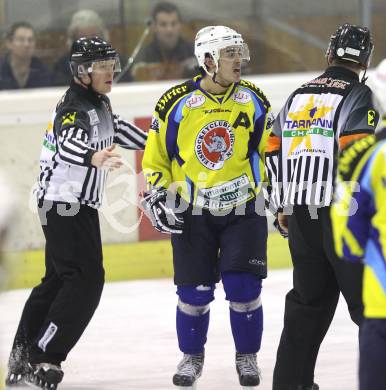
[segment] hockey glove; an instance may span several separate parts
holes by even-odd
[[[168,194],[167,190],[159,188],[158,189],[154,188],[150,192],[146,192],[143,199],[141,200],[141,204],[144,209],[145,213],[150,220],[155,229],[162,233],[172,234],[181,234],[183,231],[183,227],[184,223],[182,217],[177,215],[173,209],[168,203],[167,198]]]

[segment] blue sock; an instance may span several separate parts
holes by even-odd
[[[236,351],[242,353],[256,353],[260,350],[263,328],[263,310],[261,305],[259,308],[253,311],[245,312],[237,312],[231,309],[230,310],[230,320]]]
[[[183,312],[177,307],[176,320],[176,324],[178,340],[180,350],[184,353],[191,354],[197,354],[203,352],[205,343],[206,343],[209,324],[209,311],[203,315],[193,316],[187,314]]]

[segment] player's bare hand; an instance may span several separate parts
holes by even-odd
[[[115,144],[110,147],[104,149],[95,153],[92,157],[91,162],[92,165],[98,168],[109,170],[109,171],[120,168],[123,164],[122,160],[120,155],[114,152]]]

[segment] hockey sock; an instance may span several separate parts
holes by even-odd
[[[189,315],[183,312],[177,307],[176,321],[177,333],[179,345],[180,350],[184,353],[189,354],[196,354],[200,353],[204,351],[204,346],[206,342],[209,323],[209,309],[205,314],[195,315]]]
[[[255,353],[260,350],[263,328],[263,310],[261,305],[258,309],[252,311],[240,312],[234,310],[230,307],[230,320],[236,351],[240,353]]]

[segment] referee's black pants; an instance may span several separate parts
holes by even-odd
[[[97,210],[85,205],[72,205],[72,211],[65,211],[62,204],[54,203],[49,211],[45,213],[42,219],[42,209],[38,210],[42,221],[43,231],[46,239],[45,254],[46,273],[40,284],[33,289],[25,305],[14,342],[13,351],[13,358],[24,355],[27,350],[27,359],[32,363],[46,362],[56,364],[66,359],[67,355],[80,338],[92,317],[99,303],[104,283],[104,274],[100,231],[98,214]],[[46,223],[42,220],[46,218]],[[75,212],[76,208],[80,211]],[[60,212],[58,208],[62,207]]]
[[[294,390],[313,383],[315,365],[320,345],[328,329],[334,315],[341,291],[347,303],[351,318],[357,325],[361,322],[363,314],[362,293],[362,265],[347,263],[336,256],[334,249],[329,207],[318,208],[318,219],[311,219],[307,206],[295,206],[293,212],[288,221],[289,239],[289,246],[293,264],[293,289],[286,294],[284,321],[284,325],[277,353],[277,358],[273,378],[273,390]]]

